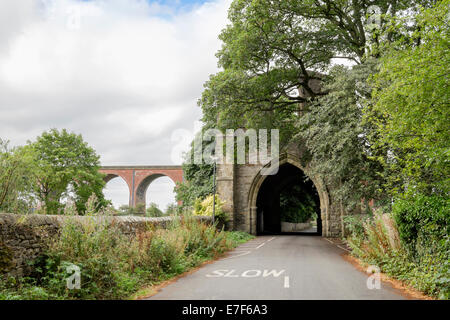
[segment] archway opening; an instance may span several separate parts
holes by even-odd
[[[108,175],[105,179],[106,184],[103,192],[106,199],[111,201],[114,208],[118,209],[125,206],[129,206],[130,200],[130,192],[129,187],[126,182],[123,178],[117,175]]]
[[[172,179],[167,176],[160,174],[154,174],[144,179],[137,189],[137,206],[141,206],[147,216],[160,216],[174,214],[176,207],[175,191],[174,193],[175,184]]]
[[[312,181],[306,176],[302,170],[291,164],[287,163],[281,165],[277,174],[266,177],[258,192],[256,205],[257,207],[257,234],[300,234],[321,235],[322,231],[322,226],[320,212],[320,199],[317,191]]]

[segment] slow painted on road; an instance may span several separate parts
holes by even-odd
[[[380,289],[369,289],[367,285],[368,276],[355,268],[341,256],[344,251],[323,238],[315,236],[260,236],[240,246],[221,259],[206,265],[195,272],[179,279],[163,288],[157,294],[147,299],[156,300],[187,299],[194,300],[237,299],[241,300],[276,299],[296,300],[303,299],[404,299],[399,290],[395,289],[388,284],[382,282]]]

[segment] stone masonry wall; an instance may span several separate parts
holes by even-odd
[[[166,228],[174,218],[170,217],[165,217],[151,218],[128,216],[118,217],[105,217],[97,216],[93,217],[79,216],[28,215],[23,215],[0,213],[0,274],[7,274],[11,276],[22,276],[31,271],[28,263],[36,258],[43,253],[48,239],[56,234],[66,220],[70,218],[80,222],[87,221],[91,219],[97,222],[105,221],[106,223],[117,224],[124,234],[132,236],[141,231],[147,230],[151,226],[158,228]],[[196,217],[203,221],[209,221],[210,217]]]
[[[238,183],[236,183],[235,194],[235,213],[234,211],[236,221],[235,226],[236,230],[250,232],[251,228],[250,213],[248,205],[250,188],[254,178],[257,173],[261,170],[262,166],[260,165],[236,165],[236,177],[238,177]]]

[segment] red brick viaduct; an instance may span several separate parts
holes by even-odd
[[[183,181],[183,171],[181,166],[103,166],[100,170],[101,173],[106,174],[105,183],[117,177],[121,177],[127,184],[129,189],[129,203],[130,207],[134,207],[138,204],[146,204],[146,192],[150,184],[156,179],[163,176],[169,177],[175,184]]]

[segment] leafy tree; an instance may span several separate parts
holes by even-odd
[[[211,76],[199,101],[206,127],[229,128],[280,128],[281,147],[293,141],[301,145],[314,163],[313,170],[324,178],[334,198],[342,201],[350,208],[356,206],[362,197],[367,199],[378,196],[379,186],[385,177],[374,173],[383,170],[373,159],[383,151],[370,148],[375,143],[368,137],[377,137],[373,123],[361,123],[363,106],[371,103],[370,87],[365,86],[366,78],[377,71],[375,59],[379,58],[385,47],[402,39],[410,39],[421,26],[415,17],[421,6],[431,7],[435,1],[368,1],[294,0],[274,1],[266,0],[234,0],[228,14],[231,22],[219,36],[223,43],[221,50],[217,54],[222,71]],[[190,190],[184,186],[186,193],[194,194],[209,183],[205,169]],[[344,60],[353,64],[350,68],[334,67],[335,63]],[[200,195],[196,194],[189,199],[188,203]],[[374,5],[378,14],[374,16]],[[191,167],[196,171],[202,168]]]
[[[98,171],[100,166],[99,157],[94,150],[83,140],[82,136],[71,133],[64,129],[60,131],[53,129],[38,137],[35,142],[29,142],[29,146],[33,149],[36,165],[36,170],[34,176],[37,182],[34,187],[34,193],[39,200],[43,203],[48,214],[58,214],[63,206],[61,203],[62,198],[73,196],[77,209],[80,214],[84,213],[86,209],[86,202],[93,193],[97,196],[98,210],[108,203],[104,198],[102,190],[105,184],[103,180],[103,175]]]
[[[368,60],[364,63],[350,68],[338,65],[332,68],[328,78],[324,85],[324,89],[328,91],[327,95],[320,98],[312,104],[310,111],[300,118],[298,124],[300,128],[298,136],[310,152],[310,160],[315,164],[310,168],[313,175],[320,176],[327,186],[331,187],[329,191],[334,199],[346,204],[348,210],[352,210],[356,205],[360,204],[362,198],[371,199],[379,192],[379,186],[382,180],[377,173],[383,170],[379,163],[371,159],[372,155],[368,138],[373,130],[371,125],[362,121],[363,115],[363,105],[370,103],[371,88],[366,84],[367,77],[375,72],[376,64],[375,60]]]
[[[4,212],[25,213],[29,212],[34,206],[36,204],[31,192],[33,185],[33,180],[29,178],[32,177],[34,168],[32,149],[25,147],[21,147],[9,148],[9,142],[0,139],[0,210]]]
[[[290,118],[290,114],[302,110],[300,105],[328,93],[316,85],[326,77],[333,59],[342,59],[359,64],[370,54],[377,54],[372,44],[379,42],[381,31],[389,28],[389,16],[407,12],[421,4],[428,4],[429,1],[392,1],[383,0],[367,2],[362,0],[350,1],[341,1],[285,0],[281,1],[259,0],[234,0],[228,13],[231,24],[218,36],[223,42],[222,48],[217,54],[219,64],[224,70],[212,76],[205,86],[205,90],[199,103],[203,110],[205,122],[216,124],[220,127],[234,125],[247,127],[247,121],[261,119],[278,110],[288,110],[287,114],[283,113],[279,116]],[[374,4],[380,11],[379,28],[372,28],[369,18],[373,12]],[[394,40],[395,32],[388,31],[386,41]],[[304,93],[299,95],[298,90]]]
[[[213,164],[210,164],[202,162],[201,164],[194,163],[194,153],[198,151],[194,149],[194,140],[191,144],[191,150],[184,155],[184,161],[182,165],[184,178],[183,182],[177,184],[175,188],[176,196],[176,201],[182,201],[182,205],[179,210],[182,210],[188,208],[193,207],[195,201],[198,197],[202,199],[213,192]],[[202,134],[208,127],[204,125],[200,134]],[[206,146],[206,143],[202,143],[202,148],[201,152],[203,152]]]
[[[182,163],[183,171],[185,179],[182,183],[178,183],[176,189],[176,199],[183,202],[183,207],[189,207],[193,206],[195,199],[199,198],[203,198],[212,193],[213,189],[213,170],[212,165],[208,164],[192,164]]]
[[[372,140],[374,148],[380,154],[376,157],[386,167],[389,174],[387,189],[395,194],[404,192],[411,193],[439,194],[448,195],[449,177],[450,124],[449,91],[449,68],[450,62],[449,39],[450,31],[448,18],[450,2],[446,0],[440,2],[435,8],[424,10],[417,18],[418,28],[410,37],[401,39],[385,49],[385,53],[381,59],[380,71],[374,78],[374,104],[366,110],[367,120],[376,126],[376,135]]]
[[[195,200],[194,205],[194,210],[192,214],[202,216],[212,216],[213,214],[214,199],[212,194],[203,199],[199,198]],[[224,202],[220,200],[219,196],[216,193],[215,200],[215,206],[214,210],[215,218],[222,223],[226,223],[228,219],[226,214],[222,209]]]
[[[313,198],[309,193],[304,191],[298,184],[283,190],[280,194],[280,201],[281,221],[293,223],[302,223],[306,222],[310,219],[317,219],[317,206]]]
[[[155,203],[150,203],[147,209],[146,210],[146,216],[151,217],[160,217],[165,215],[163,211],[159,209],[158,205]]]

